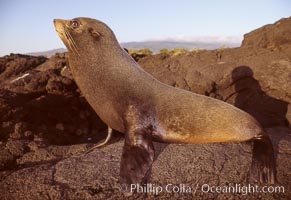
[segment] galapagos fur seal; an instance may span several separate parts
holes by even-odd
[[[125,134],[125,141],[121,160],[120,175],[120,182],[124,184],[142,183],[153,162],[154,154],[153,141],[173,143],[199,143],[230,142],[253,141],[253,150],[252,165],[250,171],[250,176],[261,183],[275,183],[275,163],[272,143],[258,122],[247,113],[231,105],[221,101],[163,84],[141,68],[120,46],[112,30],[103,22],[93,19],[81,17],[68,20],[55,19],[54,22],[56,31],[68,49],[70,66],[75,80],[86,99],[98,115],[109,127]]]

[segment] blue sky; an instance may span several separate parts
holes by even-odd
[[[54,18],[61,18],[68,19],[80,16],[92,17],[105,22],[112,28],[120,42],[139,41],[161,38],[189,38],[199,36],[235,36],[242,37],[243,34],[266,24],[273,23],[281,18],[291,16],[291,1],[287,0],[246,0],[242,1],[228,0],[147,0],[140,1],[134,0],[46,0],[0,0],[0,24],[1,28],[0,43],[0,56],[12,53],[24,53],[41,51],[64,47],[62,43],[55,32],[52,22]]]

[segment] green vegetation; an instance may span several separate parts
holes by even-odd
[[[170,52],[167,48],[163,48],[162,49],[161,48],[159,52],[161,53],[159,54],[169,54]]]
[[[225,45],[223,45],[219,47],[218,50],[223,50],[227,48]]]
[[[188,52],[189,51],[184,48],[175,48],[171,50],[170,53],[172,55],[178,55],[183,54]]]
[[[160,55],[161,54],[172,55],[174,56],[184,54],[190,52],[197,52],[205,50],[206,49],[200,48],[194,48],[190,50],[188,50],[184,48],[177,48],[171,49],[163,48],[159,50]],[[140,55],[152,55],[153,53],[150,49],[146,48],[142,48],[144,49],[129,49],[128,52],[131,56],[133,54]]]
[[[162,54],[175,55],[173,56],[184,54],[190,51],[184,48],[175,48],[170,50],[165,48],[161,48],[163,49],[160,49],[160,53]],[[197,47],[197,50],[195,51],[198,51],[198,49]],[[199,50],[203,50],[201,49],[199,49]]]
[[[190,51],[193,52],[199,52],[204,50],[206,49],[196,47],[196,48],[191,49]]]
[[[152,55],[153,53],[150,49],[146,48],[142,48],[144,49],[129,49],[128,52],[131,56],[131,54],[146,55]]]

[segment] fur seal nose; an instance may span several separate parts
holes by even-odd
[[[58,25],[60,25],[65,23],[65,20],[61,19],[54,19],[53,21],[55,26]]]
[[[55,28],[58,32],[59,29],[59,31],[63,29],[65,22],[65,20],[59,19],[55,19],[53,20]]]
[[[55,25],[61,20],[58,19],[54,19],[53,21]]]
[[[61,33],[63,32],[64,26],[64,21],[63,23],[64,20],[59,19],[55,19],[53,20],[55,28],[55,29],[60,36],[63,35]]]

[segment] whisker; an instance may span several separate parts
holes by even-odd
[[[66,35],[68,38],[68,39],[70,42],[71,47],[75,54],[77,54],[79,57],[80,55],[78,51],[78,49],[70,33],[66,30],[65,29]]]
[[[69,32],[67,32],[69,37],[71,38],[72,45],[75,47],[76,52],[80,57],[79,51],[78,53],[78,48],[73,38]]]
[[[78,53],[78,48],[73,38],[70,33],[67,29],[71,29],[70,28],[66,23],[65,27],[66,26],[64,30],[66,31],[66,34],[69,39],[71,43],[72,47],[74,47],[75,53],[80,56],[79,51]]]
[[[74,49],[69,38],[68,39],[68,35],[67,37],[66,35],[68,43],[70,49],[73,53],[75,55],[76,54]]]
[[[72,44],[71,39],[68,35],[68,32],[65,30],[64,32],[65,34],[70,48],[74,54],[75,56],[76,54],[75,49],[73,45]]]
[[[72,44],[71,39],[68,34],[68,30],[67,32],[66,28],[62,29],[64,30],[64,33],[65,35],[70,48],[74,54],[75,56],[76,54],[73,44],[72,46]],[[68,27],[67,24],[66,27]]]

